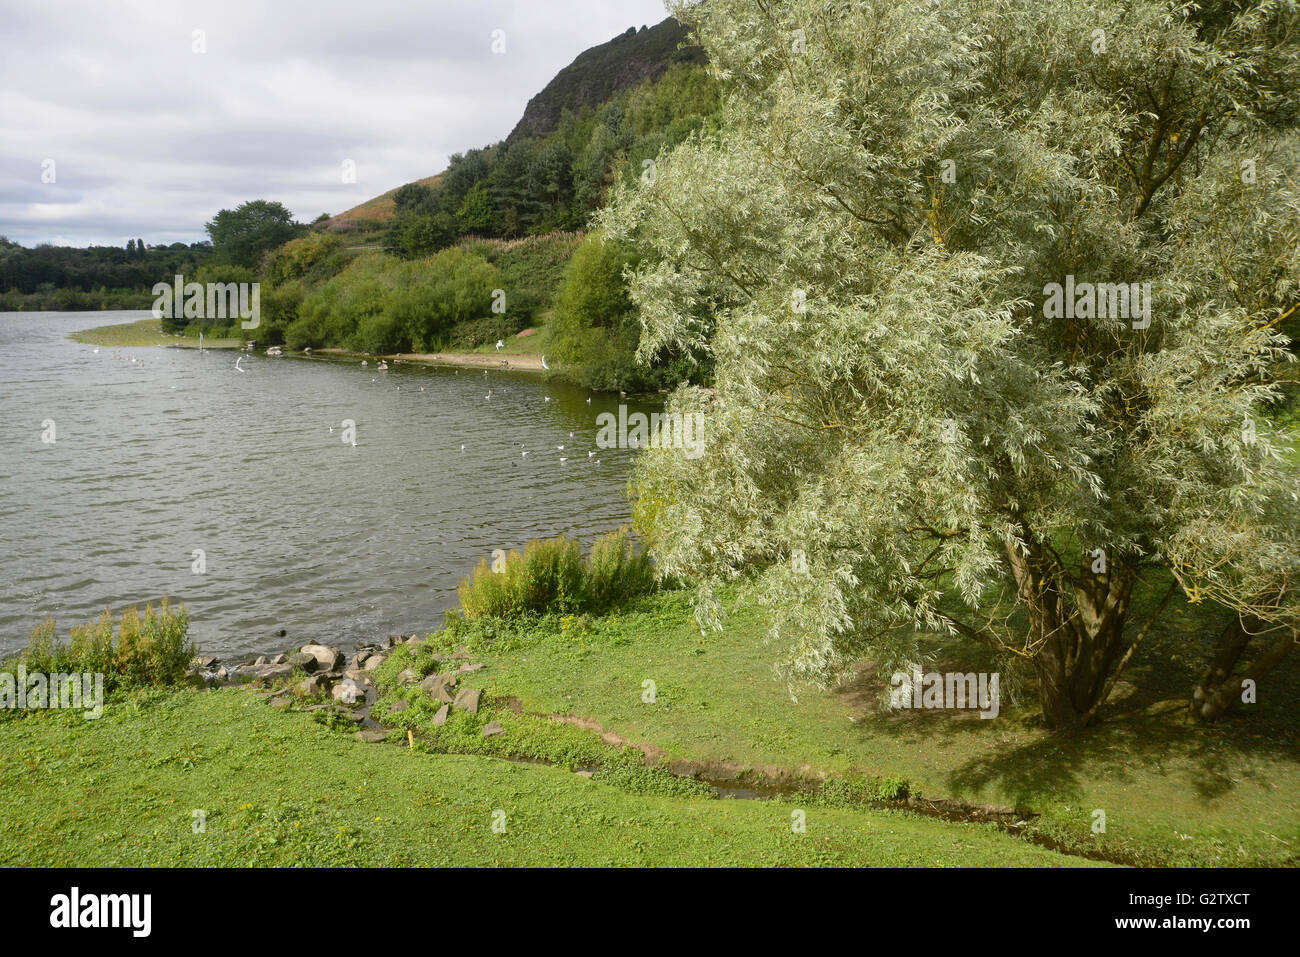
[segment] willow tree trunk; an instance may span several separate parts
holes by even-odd
[[[1288,631],[1273,634],[1272,639],[1265,639],[1258,655],[1250,662],[1238,667],[1253,637],[1269,630],[1267,625],[1253,618],[1247,622],[1235,614],[1223,630],[1215,656],[1205,670],[1194,688],[1189,705],[1190,714],[1197,720],[1209,721],[1219,718],[1242,696],[1245,679],[1257,681],[1275,667],[1296,644],[1296,636]]]
[[[1110,680],[1125,650],[1124,630],[1134,579],[1131,569],[1113,567],[1096,574],[1086,565],[1077,576],[1071,575],[1046,553],[1033,547],[1027,555],[1009,549],[1012,568],[1016,578],[1019,598],[1028,612],[1030,648],[1036,649],[1032,660],[1038,678],[1041,715],[1049,729],[1069,730],[1088,725],[1111,690]]]

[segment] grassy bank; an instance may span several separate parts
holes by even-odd
[[[165,334],[160,330],[161,319],[147,318],[131,323],[123,323],[92,328],[70,334],[69,338],[80,343],[104,347],[119,348],[161,346],[180,348],[199,348],[199,339]],[[240,348],[243,344],[238,338],[216,339],[204,337],[203,348],[222,349]]]
[[[37,712],[0,721],[0,864],[101,866],[400,865],[615,865],[1070,866],[1091,864],[1030,845],[986,826],[956,824],[887,811],[808,807],[806,834],[792,832],[790,804],[635,793],[556,768],[472,756],[436,754],[385,744],[366,744],[312,720],[309,714],[274,711],[256,694],[228,688],[221,691],[150,691],[114,700],[97,722],[70,712]],[[206,811],[206,831],[194,834],[194,810]],[[495,810],[505,811],[505,833],[491,829]]]
[[[1185,613],[1151,643],[1150,657],[1133,665],[1133,684],[1122,682],[1106,721],[1071,739],[1035,727],[1036,701],[1010,702],[1004,686],[1001,715],[986,721],[971,712],[885,711],[877,705],[881,686],[868,671],[831,693],[804,688],[795,704],[771,676],[772,647],[765,643],[765,622],[752,610],[738,607],[724,632],[701,639],[682,594],[640,600],[621,614],[599,619],[553,617],[510,628],[468,627],[441,639],[445,647],[464,642],[489,668],[464,680],[483,686],[497,701],[512,699],[527,713],[577,715],[629,742],[650,747],[667,762],[730,773],[750,767],[770,775],[858,775],[873,780],[901,780],[923,797],[1013,808],[1032,820],[1028,831],[1066,848],[1149,865],[1265,866],[1295,864],[1300,843],[1300,754],[1289,704],[1300,691],[1300,662],[1293,660],[1272,676],[1255,709],[1207,726],[1190,724],[1183,715],[1195,660],[1169,666],[1168,654],[1203,624]],[[990,671],[997,663],[969,658],[970,650],[935,646],[936,670]],[[1105,811],[1106,832],[1092,833],[1095,810]],[[655,683],[655,703],[642,701],[647,679]]]

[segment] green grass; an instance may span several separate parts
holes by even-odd
[[[764,642],[764,623],[755,609],[737,608],[724,633],[702,637],[680,592],[641,600],[619,615],[601,619],[552,617],[509,626],[467,623],[434,639],[445,647],[465,643],[489,668],[461,680],[483,686],[498,700],[517,699],[527,713],[580,715],[632,741],[661,748],[667,761],[751,767],[776,775],[794,770],[902,781],[921,796],[1003,806],[1038,815],[1031,830],[1074,851],[1104,853],[1113,859],[1153,865],[1283,865],[1296,863],[1300,839],[1300,756],[1293,703],[1300,694],[1300,661],[1291,660],[1263,685],[1260,705],[1210,726],[1193,725],[1183,716],[1196,657],[1187,644],[1206,627],[1187,608],[1177,609],[1119,687],[1105,721],[1070,739],[1036,728],[1034,701],[1011,705],[1004,685],[1002,714],[995,720],[935,711],[876,712],[878,685],[868,671],[838,691],[800,690],[795,704],[770,672],[777,649]],[[957,644],[935,648],[940,670],[992,671],[996,662],[971,657],[972,650]],[[1091,833],[1095,809],[1106,811],[1106,832]],[[644,681],[655,682],[655,703],[642,702]]]
[[[199,348],[198,337],[177,336],[165,334],[160,329],[161,319],[147,318],[134,322],[98,327],[73,333],[68,337],[83,344],[117,348],[163,346],[182,348]],[[204,348],[219,349],[236,349],[242,347],[242,341],[236,338],[220,339],[205,337],[203,341]]]
[[[553,767],[514,763],[481,756],[438,754],[386,744],[365,744],[312,720],[308,713],[275,711],[250,691],[230,689],[219,691],[150,691],[114,699],[98,722],[68,712],[36,712],[0,721],[0,865],[136,866],[599,865],[1083,866],[1091,863],[1040,848],[986,826],[948,823],[890,811],[635,793]],[[807,813],[807,833],[795,834],[790,824],[793,809]],[[206,831],[193,833],[194,810],[206,811]],[[493,833],[493,813],[505,811],[505,833]]]

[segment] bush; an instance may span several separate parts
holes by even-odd
[[[636,553],[629,528],[623,527],[598,539],[585,563],[577,540],[565,536],[528,542],[523,552],[511,550],[497,571],[486,557],[460,585],[458,591],[464,617],[504,618],[526,613],[601,611],[619,602],[653,590],[656,581],[648,553]]]
[[[48,618],[33,629],[27,648],[0,668],[11,673],[21,662],[29,673],[79,673],[104,674],[105,688],[177,684],[183,680],[196,649],[188,639],[189,613],[182,607],[174,612],[165,599],[157,608],[147,604],[143,617],[134,606],[122,614],[116,633],[112,614],[107,608],[97,621],[71,629],[69,645],[58,642],[55,622]]]

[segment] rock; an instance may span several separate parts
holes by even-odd
[[[250,681],[263,683],[291,677],[294,669],[291,665],[285,664],[280,665],[268,664],[252,664],[241,666],[235,670],[234,675],[235,680],[245,682]]]
[[[377,694],[373,686],[361,684],[349,678],[334,686],[331,690],[331,695],[334,701],[345,705],[368,704],[373,703],[377,698]]]
[[[288,657],[285,663],[296,669],[300,669],[309,672],[313,672],[319,670],[319,662],[314,656],[298,652]]]
[[[184,683],[190,686],[198,688],[206,688],[208,684],[208,679],[198,668],[191,668],[186,674]]]
[[[582,777],[590,779],[594,777],[594,772],[587,770],[579,770],[574,773],[578,776],[582,776]]]
[[[287,663],[287,657],[283,652],[270,659],[270,663],[275,664],[282,664]]]
[[[400,684],[407,685],[417,683],[420,679],[418,672],[412,668],[407,668],[398,675],[398,680]]]
[[[432,722],[433,726],[441,726],[445,724],[449,713],[449,705],[444,704],[433,717]]]
[[[194,668],[213,669],[219,665],[219,659],[213,656],[196,656],[191,660],[190,665]]]
[[[317,644],[310,644],[302,646],[300,653],[310,655],[315,658],[318,664],[317,670],[331,671],[343,667],[346,662],[346,658],[338,648]]]
[[[296,686],[299,694],[310,697],[325,693],[330,689],[332,681],[327,676],[318,674],[312,676],[301,682]]]
[[[456,679],[454,675],[435,675],[430,675],[420,682],[420,686],[435,700],[451,703],[454,699],[451,694],[450,689],[454,686]]]
[[[405,639],[405,644],[413,646],[423,643],[423,640],[417,635],[413,635]]]
[[[473,713],[478,712],[482,694],[481,689],[473,688],[462,688],[455,696],[452,703],[455,708]]]
[[[467,663],[461,665],[458,670],[458,673],[472,673],[487,667],[481,663]]]
[[[355,666],[361,666],[372,656],[373,652],[372,649],[364,649],[358,650],[351,663]]]
[[[229,673],[225,667],[219,667],[216,672],[215,676],[218,681],[225,681],[229,680]]]
[[[469,653],[462,647],[458,647],[456,651],[449,656],[453,660],[468,660],[470,657]]]
[[[386,656],[382,654],[375,654],[370,656],[365,660],[364,667],[366,671],[375,671],[385,662]]]
[[[253,664],[258,666],[268,664],[267,656],[263,655],[258,657],[254,660]]]
[[[269,703],[271,707],[280,710],[286,710],[290,708],[292,704],[291,699],[284,695],[277,695],[270,698]]]
[[[388,732],[383,730],[368,729],[357,732],[357,739],[363,742],[376,743],[384,741],[388,736]]]
[[[499,722],[493,721],[485,725],[482,730],[482,736],[486,738],[500,735],[504,733],[504,729]]]
[[[405,712],[409,707],[409,702],[404,699],[400,699],[393,704],[389,709],[389,714],[395,714]]]

